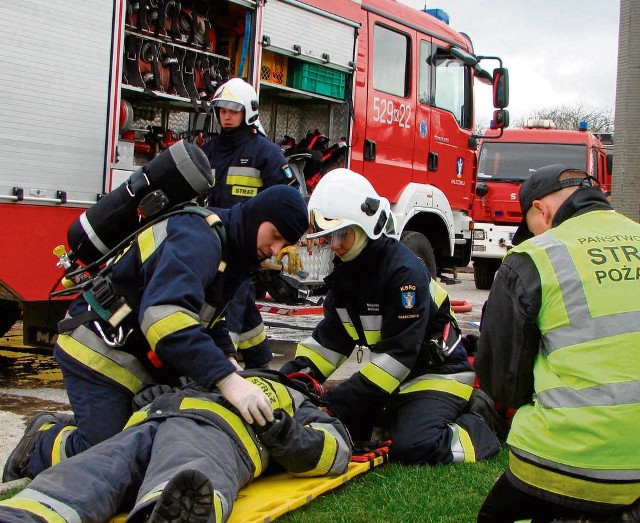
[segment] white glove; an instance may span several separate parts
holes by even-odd
[[[256,423],[262,427],[274,419],[271,403],[265,394],[255,385],[247,381],[236,373],[232,373],[218,382],[217,387],[224,397],[238,410],[245,421],[250,424]]]

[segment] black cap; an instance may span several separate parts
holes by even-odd
[[[522,220],[512,240],[512,245],[518,245],[533,236],[526,222],[526,214],[532,206],[534,201],[567,187],[583,185],[584,179],[588,177],[587,173],[564,164],[555,164],[542,167],[534,171],[529,178],[525,180],[520,188],[519,195],[519,199],[522,212]],[[569,178],[564,180],[559,179],[561,175],[567,171],[576,171],[584,174],[584,178]]]

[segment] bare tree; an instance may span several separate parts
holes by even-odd
[[[553,120],[557,128],[561,129],[574,130],[578,129],[580,122],[587,122],[589,130],[594,133],[612,133],[614,127],[613,110],[588,108],[580,104],[573,106],[569,106],[565,105],[532,111],[529,115],[513,122],[512,127],[523,127],[528,118],[541,119],[548,119]]]
[[[476,121],[474,129],[474,134],[481,136],[482,135],[486,133],[490,126],[490,122],[484,117],[479,117]]]

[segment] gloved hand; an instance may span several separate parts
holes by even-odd
[[[298,249],[297,245],[293,245],[282,248],[276,257],[276,262],[281,263],[283,258],[287,255],[288,259],[287,270],[288,274],[299,273],[303,268],[302,261],[298,253]]]
[[[283,409],[276,409],[274,412],[274,417],[273,421],[268,423],[263,426],[254,426],[253,428],[256,434],[260,436],[261,440],[266,443],[273,441],[284,443],[283,436],[287,435],[293,422],[292,418]]]
[[[245,421],[250,424],[255,424],[262,426],[274,419],[271,403],[265,394],[255,385],[247,381],[236,373],[233,373],[217,382],[216,386],[224,397],[238,410]]]
[[[132,407],[134,411],[137,411],[153,402],[158,397],[163,394],[171,392],[174,390],[171,386],[164,384],[156,384],[145,387],[134,396],[132,402]]]

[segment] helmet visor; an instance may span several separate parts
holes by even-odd
[[[228,100],[221,99],[215,100],[211,101],[213,106],[219,108],[225,108],[234,111],[239,112],[244,110],[244,105],[241,103]]]
[[[328,235],[340,228],[346,227],[349,223],[342,219],[338,218],[334,219],[326,218],[316,209],[310,209],[309,223],[310,221],[308,238],[315,238]]]

